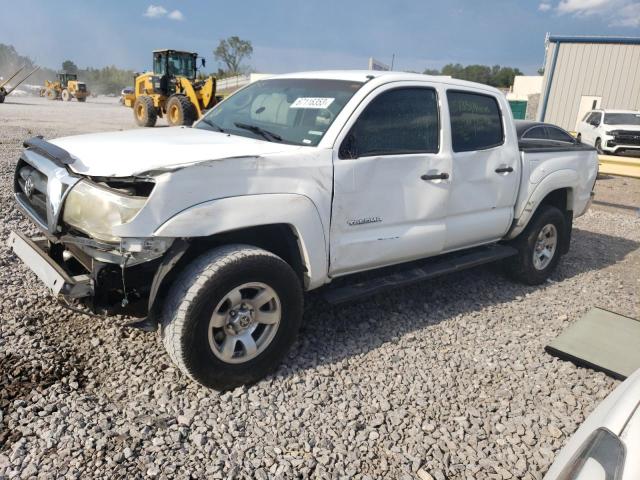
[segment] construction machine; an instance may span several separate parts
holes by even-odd
[[[168,123],[172,125],[190,125],[202,116],[203,112],[216,104],[216,80],[212,76],[202,79],[197,78],[197,68],[198,53],[164,49],[153,51],[153,71],[140,74],[136,76],[133,92],[124,95],[124,105],[133,108],[134,118],[139,126],[152,127],[156,124],[157,118],[166,115]],[[205,62],[202,58],[201,65],[205,67]]]
[[[36,67],[9,89],[6,88],[9,82],[25,69],[26,64],[19,69],[5,81],[0,83],[0,103],[4,102],[6,96],[7,96],[13,91],[22,83],[27,79],[41,67]]]
[[[40,95],[49,99],[52,100],[62,99],[64,101],[70,101],[74,98],[76,98],[78,102],[85,102],[89,94],[85,83],[77,80],[77,74],[62,72],[57,74],[57,79],[54,81],[45,80],[45,87],[40,90]]]

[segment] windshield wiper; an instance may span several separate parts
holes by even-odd
[[[267,140],[270,141],[273,139],[280,142],[283,141],[282,137],[275,133],[271,132],[256,125],[253,125],[240,122],[235,122],[234,125],[239,128],[247,130],[260,135]]]
[[[218,131],[223,133],[226,131],[225,130],[214,122],[210,120],[206,117],[203,117],[202,120],[204,123],[214,128]]]

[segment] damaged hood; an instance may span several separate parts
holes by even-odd
[[[74,160],[68,167],[76,173],[91,176],[118,177],[134,176],[151,171],[177,168],[199,162],[237,157],[255,157],[282,152],[290,152],[304,147],[265,141],[201,129],[181,127],[140,129],[81,135],[58,138],[49,142],[67,150]]]

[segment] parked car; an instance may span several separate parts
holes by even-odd
[[[486,262],[504,260],[512,277],[528,284],[540,284],[547,279],[570,244],[572,219],[588,210],[597,173],[597,154],[593,148],[568,143],[550,148],[519,143],[509,105],[500,90],[470,82],[398,72],[342,71],[283,75],[249,84],[215,107],[193,126],[82,135],[49,140],[29,139],[16,167],[15,194],[18,205],[42,232],[43,238],[31,239],[16,231],[9,238],[14,251],[57,295],[80,301],[95,312],[145,315],[144,327],[158,327],[169,356],[188,376],[209,387],[224,389],[258,380],[280,362],[295,338],[302,319],[303,292],[324,287],[324,296],[335,303]],[[365,282],[358,274],[329,286],[336,278],[376,270]],[[379,269],[397,264],[394,272]]]
[[[541,147],[547,147],[551,148],[556,147],[564,148],[568,146],[575,146],[581,143],[567,131],[557,126],[547,123],[523,120],[515,120],[516,132],[521,146],[525,145],[530,148]],[[589,147],[585,146],[581,148],[592,149]]]
[[[636,456],[640,450],[640,369],[617,387],[591,414],[579,428],[559,454],[543,480],[634,480],[640,478],[640,464]]]
[[[581,141],[595,147],[601,153],[618,154],[626,150],[640,150],[640,111],[616,110],[593,110],[588,112],[578,126],[577,131],[577,138]]]

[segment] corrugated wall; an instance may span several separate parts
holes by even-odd
[[[555,48],[560,48],[549,94],[544,121],[556,124],[568,130],[574,130],[579,107],[581,96],[602,96],[601,108],[640,110],[640,45],[589,43],[559,43],[551,42],[547,53],[543,91],[545,92],[551,68]]]

